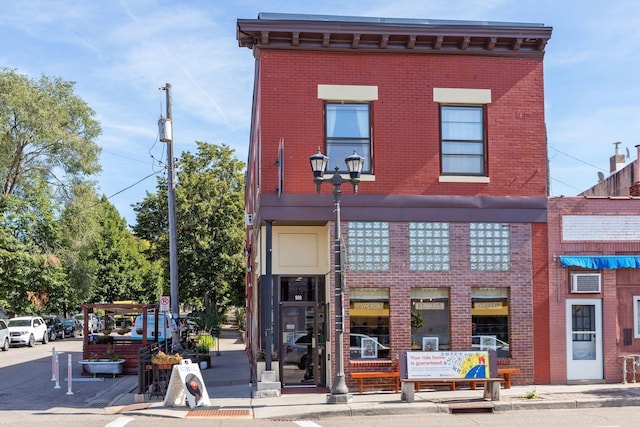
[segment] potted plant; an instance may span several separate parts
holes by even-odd
[[[83,367],[86,372],[95,376],[99,374],[112,374],[114,378],[117,374],[121,374],[125,360],[116,353],[112,345],[108,345],[104,357],[102,357],[96,353],[92,353],[88,359],[84,359],[79,362]]]
[[[199,343],[196,348],[197,356],[201,368],[204,369],[211,367],[210,347],[208,343]]]
[[[181,355],[177,353],[173,354],[167,354],[161,351],[160,350],[157,354],[151,357],[151,363],[155,365],[160,369],[171,369],[172,365],[179,364],[182,359]]]

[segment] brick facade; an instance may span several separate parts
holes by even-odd
[[[239,20],[239,45],[253,49],[257,64],[247,179],[246,208],[256,221],[247,230],[248,264],[251,268],[257,254],[270,251],[261,237],[265,224],[320,226],[334,221],[330,184],[323,186],[318,197],[307,159],[320,148],[325,154],[324,101],[318,98],[318,85],[351,85],[377,88],[377,99],[371,101],[372,174],[362,180],[357,196],[351,195],[349,185],[343,187],[342,233],[346,232],[349,221],[384,221],[390,224],[391,265],[388,271],[346,271],[345,308],[353,287],[390,288],[390,340],[392,357],[411,348],[411,288],[416,287],[448,287],[450,304],[450,349],[469,350],[471,345],[471,290],[475,287],[500,287],[509,288],[509,333],[511,356],[499,362],[521,368],[522,374],[513,378],[514,383],[528,383],[549,377],[549,337],[537,333],[548,329],[547,307],[548,291],[546,213],[547,176],[546,133],[544,114],[543,53],[552,29],[542,26],[493,27],[481,24],[430,26],[408,25],[402,20],[390,27],[373,22],[342,22],[348,18],[321,20],[276,15],[254,20]],[[455,180],[441,177],[440,104],[434,101],[434,88],[476,89],[490,92],[490,102],[485,104],[486,176]],[[450,224],[451,267],[447,272],[426,272],[409,270],[408,225],[411,221],[444,221]],[[470,270],[469,227],[470,222],[495,222],[511,224],[511,265],[509,271],[482,272]],[[252,341],[261,340],[257,318],[262,310],[252,285],[271,278],[249,273],[247,279],[254,319],[248,319]],[[344,339],[345,373],[368,368],[392,369],[391,361],[349,361],[350,344]],[[334,301],[333,264],[326,273],[330,303]],[[349,312],[345,310],[345,336],[349,331]],[[327,239],[334,241],[332,224]],[[331,369],[335,371],[335,360],[331,357]],[[330,170],[337,160],[331,159]]]

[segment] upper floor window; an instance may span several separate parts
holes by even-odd
[[[330,162],[328,167],[331,172],[337,163],[341,172],[348,172],[344,160],[355,152],[365,158],[362,173],[371,173],[371,142],[370,103],[335,103],[327,102],[325,105],[326,149]]]
[[[441,112],[441,151],[442,173],[454,175],[485,175],[485,151],[484,110],[483,106],[475,106],[467,105],[463,106],[443,105],[439,108]]]

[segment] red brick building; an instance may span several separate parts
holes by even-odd
[[[563,384],[579,381],[621,382],[623,378],[623,364],[626,356],[640,354],[640,251],[640,198],[636,197],[565,197],[549,199],[548,216],[550,258],[549,279],[549,312],[550,326],[548,333],[550,340],[550,383]],[[638,362],[638,356],[627,359],[628,374],[632,371],[632,362]],[[626,381],[632,381],[629,374]]]
[[[266,363],[277,371],[283,386],[331,386],[336,367],[335,346],[341,344],[347,383],[353,389],[348,373],[365,369],[391,370],[399,351],[415,349],[464,350],[495,347],[501,364],[516,366],[523,371],[513,382],[546,383],[550,379],[549,341],[546,132],[544,114],[543,56],[552,28],[534,24],[269,14],[260,14],[258,18],[237,20],[238,45],[251,49],[256,61],[251,135],[246,182],[247,244],[248,341],[255,359],[266,352]],[[331,185],[322,184],[317,195],[308,158],[319,150],[329,157],[328,176],[337,164],[339,173],[348,180],[344,159],[355,151],[365,160],[357,195],[348,182],[342,186],[341,213],[344,342],[335,343],[334,199]]]

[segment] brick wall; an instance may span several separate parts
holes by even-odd
[[[272,193],[276,192],[278,172],[276,164],[278,142],[283,137],[285,142],[285,192],[295,194],[315,192],[315,187],[310,178],[308,157],[324,146],[323,102],[317,98],[317,84],[372,85],[378,87],[379,99],[372,104],[375,185],[361,187],[361,193],[389,194],[546,196],[546,133],[544,117],[542,61],[493,58],[399,54],[395,55],[357,54],[322,52],[262,51],[260,55],[260,101],[258,109],[262,162],[262,192]],[[439,183],[439,107],[433,100],[433,87],[443,87],[491,89],[493,101],[487,105],[488,171],[491,180],[490,184],[474,185],[455,183]]]
[[[561,197],[549,199],[548,212],[549,256],[548,304],[549,310],[549,336],[550,384],[565,384],[567,379],[566,312],[566,300],[576,296],[569,293],[570,287],[569,283],[571,271],[582,270],[576,267],[561,268],[558,261],[553,259],[553,255],[599,255],[636,254],[640,253],[640,240],[625,240],[624,224],[634,220],[640,211],[640,198],[605,198]],[[602,301],[604,377],[606,382],[618,382],[622,380],[620,356],[626,352],[640,349],[640,344],[626,348],[622,345],[621,331],[625,326],[625,321],[632,303],[629,299],[630,294],[640,295],[640,272],[635,269],[622,269],[618,270],[601,270],[602,278],[601,294],[580,294],[579,298],[596,298]],[[582,229],[563,230],[562,218],[564,216],[590,216],[582,220]],[[610,240],[606,239],[607,234],[603,228],[607,225],[616,224],[622,225],[623,229],[615,228],[609,232]],[[626,234],[633,235],[638,231],[631,227]],[[596,221],[597,215],[607,217],[600,221]],[[563,236],[568,236],[572,240],[563,240]],[[576,225],[576,220],[567,223]]]
[[[532,229],[530,224],[511,224],[511,236],[512,270],[507,272],[479,272],[470,270],[469,253],[469,223],[450,223],[451,259],[450,271],[438,272],[408,271],[408,223],[390,223],[391,253],[391,269],[385,272],[375,272],[347,271],[346,278],[347,287],[344,296],[344,306],[348,307],[349,289],[357,287],[390,288],[390,330],[391,358],[397,358],[399,350],[411,350],[410,290],[415,287],[445,287],[449,289],[450,299],[451,350],[471,350],[471,287],[507,287],[510,291],[509,321],[511,357],[500,364],[521,367],[522,375],[514,376],[514,383],[531,383],[533,379],[533,300],[531,266]],[[357,384],[348,378],[351,371],[362,371],[362,365],[372,363],[367,361],[349,361],[349,343],[345,338],[344,349],[346,381],[351,388]],[[345,312],[345,336],[348,336],[350,322],[348,308]],[[342,232],[346,233],[348,224],[342,222]]]

